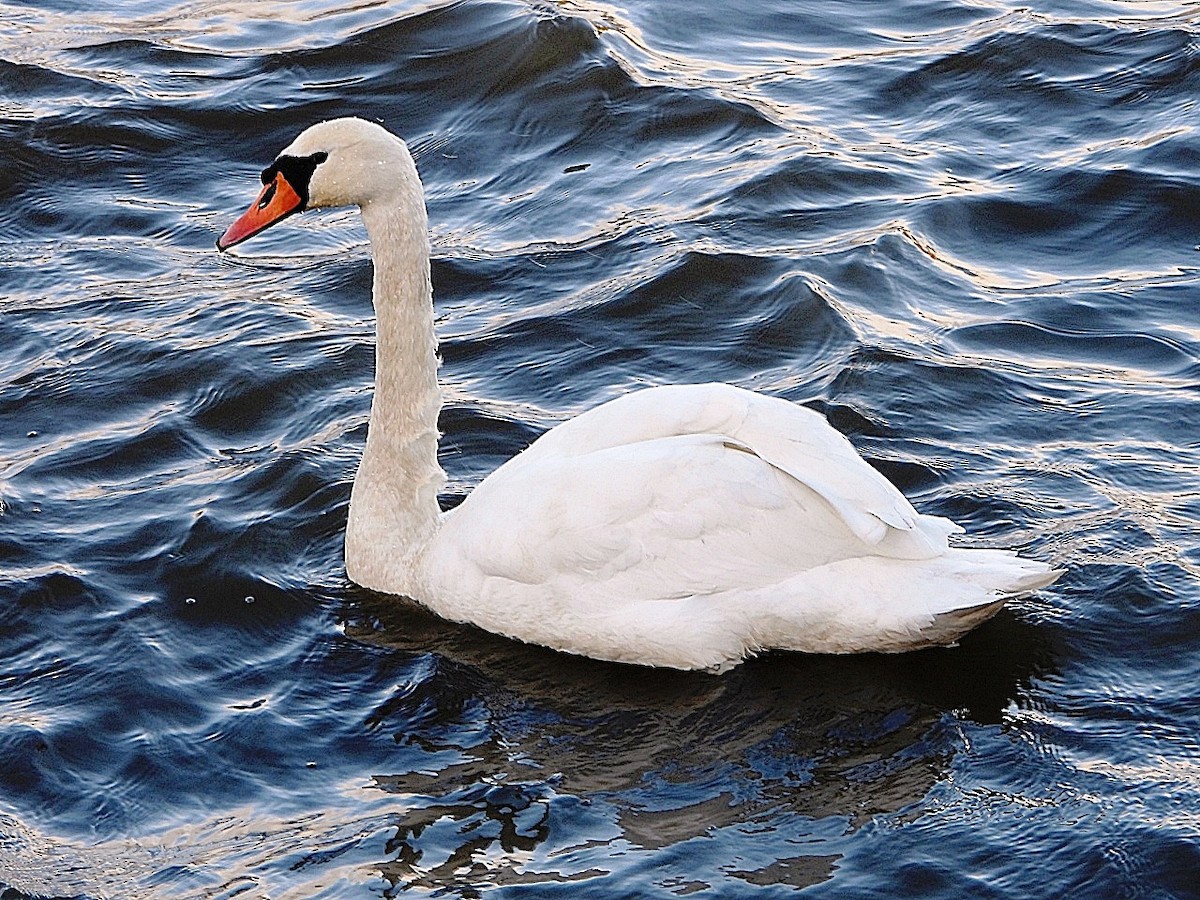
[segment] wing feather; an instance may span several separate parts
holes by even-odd
[[[661,386],[631,393],[589,411],[547,433],[513,461],[515,465],[533,464],[544,457],[582,454],[621,445],[674,436],[706,434],[722,435],[798,480],[823,497],[863,541],[875,545],[885,540],[889,529],[913,533],[922,546],[932,539],[935,548],[943,546],[945,535],[959,529],[949,523],[922,530],[923,520],[899,490],[860,457],[848,440],[815,411],[783,399],[766,396],[725,384]]]
[[[848,441],[812,410],[724,385],[651,388],[611,402],[553,429],[486,479],[457,510],[447,514],[435,551],[443,556],[430,568],[457,573],[469,571],[481,585],[491,579],[550,586],[565,597],[595,594],[598,603],[715,593],[777,582],[807,568],[869,554],[917,559],[936,554],[952,526],[944,520],[919,515],[885,478],[860,458]]]

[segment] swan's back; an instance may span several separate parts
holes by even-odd
[[[489,477],[445,520],[425,559],[418,591],[435,598],[438,613],[531,641],[604,658],[686,667],[719,668],[763,648],[821,651],[900,650],[955,639],[1004,595],[1027,590],[1048,567],[1019,560],[1010,552],[949,549],[946,536],[959,529],[945,519],[921,515],[818,414],[793,404],[724,385],[662,387],[638,392],[598,407],[552,430]]]

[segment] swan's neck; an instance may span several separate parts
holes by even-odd
[[[346,564],[350,579],[368,588],[395,593],[412,593],[417,560],[439,523],[438,494],[445,480],[437,459],[437,422],[442,399],[437,379],[437,348],[433,313],[426,214],[422,194],[411,160],[404,160],[396,195],[363,206],[362,213],[370,238],[374,268],[373,299],[377,325],[375,385],[367,441],[352,491],[346,538]]]

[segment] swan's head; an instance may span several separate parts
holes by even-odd
[[[356,205],[361,207],[393,195],[402,184],[415,183],[416,173],[411,157],[404,143],[381,126],[359,118],[342,118],[317,123],[304,131],[260,174],[263,188],[248,210],[232,224],[217,241],[218,249],[224,250],[260,232],[294,213],[310,208]]]

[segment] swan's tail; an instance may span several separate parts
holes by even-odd
[[[1062,573],[1039,561],[1022,558],[1007,550],[953,548],[943,555],[925,561],[870,557],[843,560],[813,569],[785,583],[766,598],[756,624],[755,642],[758,647],[830,653],[899,652],[950,644],[997,613],[1010,600],[1052,584]]]
[[[981,577],[977,584],[991,590],[994,599],[987,602],[955,607],[935,613],[931,623],[920,629],[916,646],[928,646],[952,644],[976,627],[994,616],[1009,600],[1027,595],[1051,584],[1061,576],[1063,570],[1051,568],[1043,563],[1018,557],[1008,551],[962,551],[978,555],[982,553],[1003,553],[996,571],[1004,580]]]

